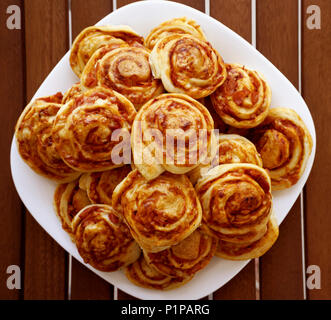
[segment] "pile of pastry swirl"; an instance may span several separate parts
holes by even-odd
[[[202,229],[208,234],[220,240],[219,246],[216,254],[229,259],[238,260],[248,259],[258,257],[271,247],[278,235],[278,228],[277,224],[272,225],[277,231],[271,230],[272,199],[270,178],[264,169],[254,164],[242,163],[236,163],[234,164],[226,164],[217,166],[212,169],[198,181],[196,188],[203,210],[203,216]],[[264,249],[259,242],[263,237],[267,237],[267,233],[272,231],[277,234],[267,244],[263,243]]]
[[[37,173],[59,183],[54,194],[54,207],[63,228],[74,242],[84,262],[101,271],[110,272],[123,268],[128,279],[138,286],[161,290],[173,289],[191,280],[197,272],[206,267],[215,255],[224,259],[243,260],[259,257],[269,250],[278,237],[278,226],[272,204],[272,190],[289,188],[299,180],[305,169],[312,147],[312,138],[303,121],[294,110],[287,108],[271,108],[271,89],[261,73],[237,63],[224,63],[220,54],[208,40],[198,23],[185,17],[166,21],[153,29],[145,39],[128,26],[95,26],[84,29],[75,39],[70,56],[70,65],[80,80],[64,93],[36,99],[28,104],[17,122],[15,134],[19,153],[24,161]],[[221,128],[221,133],[214,131],[215,127]]]

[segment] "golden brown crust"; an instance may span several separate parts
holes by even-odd
[[[100,61],[106,54],[116,49],[120,48],[129,47],[129,45],[124,41],[120,39],[114,38],[108,42],[108,44],[102,47],[95,51],[89,60],[84,69],[81,75],[81,81],[84,86],[88,88],[92,88],[98,85],[97,73],[97,69]]]
[[[183,277],[192,276],[197,272],[205,267],[210,261],[216,252],[218,241],[214,238],[202,233],[198,228],[189,236],[176,245],[171,247],[170,248],[156,253],[144,252],[145,258],[150,265],[163,274],[174,277]]]
[[[261,167],[251,164],[228,164],[220,165],[207,172],[197,183],[196,188],[203,210],[203,217],[202,230],[208,234],[219,239],[235,243],[253,242],[259,239],[266,232],[266,226],[270,216],[272,208],[272,200],[270,179],[266,171]]]
[[[189,19],[185,17],[179,17],[181,18],[176,18],[166,21],[162,23],[158,26],[151,30],[151,31],[145,40],[145,45],[148,49],[152,50],[157,42],[159,40],[170,35],[176,34],[183,35],[188,34],[200,39],[201,40],[207,40],[200,26],[193,20]]]
[[[115,210],[110,205],[101,205],[93,204],[82,209],[75,217],[72,223],[73,232],[75,236],[75,240],[78,251],[84,260],[84,262],[89,264],[98,270],[108,272],[117,270],[132,263],[138,259],[140,255],[140,248],[131,236],[129,230],[125,224],[118,216]]]
[[[143,255],[137,261],[126,268],[125,273],[128,279],[133,283],[138,286],[152,289],[163,290],[168,290],[176,288],[183,285],[192,279],[192,277],[181,278],[176,278],[164,275],[159,272],[148,264],[145,259]]]
[[[61,221],[63,229],[68,232],[71,237],[73,237],[72,228],[72,221],[79,211],[85,207],[90,204],[90,202],[87,196],[86,192],[79,187],[79,180],[77,180],[72,182],[58,185],[55,191],[54,196],[54,204],[55,210],[57,214]]]
[[[218,248],[216,252],[216,256],[226,259],[231,260],[246,260],[260,257],[268,251],[276,241],[278,237],[279,233],[278,225],[276,219],[272,213],[267,225],[267,230],[265,234],[258,240],[252,243],[248,244],[243,243],[241,244],[228,242],[220,240],[219,243]]]
[[[135,166],[146,179],[153,179],[166,170],[176,174],[182,174],[188,172],[201,163],[215,150],[215,137],[213,132],[214,126],[213,120],[207,109],[200,103],[186,95],[180,94],[163,94],[147,102],[139,111],[134,121],[131,138],[131,142]],[[155,140],[150,138],[155,134]],[[188,146],[187,141],[190,142]]]
[[[116,140],[113,135],[115,131],[126,132],[128,136],[131,130],[131,126],[136,113],[133,104],[123,96],[116,92],[109,89],[99,87],[95,87],[75,97],[62,107],[55,120],[52,133],[56,148],[61,157],[70,167],[83,172],[91,172],[102,171],[125,165],[122,158],[117,159],[113,152],[114,148],[121,142]],[[129,143],[129,139],[125,139],[124,143]]]
[[[79,83],[76,83],[65,92],[63,96],[62,103],[63,104],[65,104],[75,97],[81,94],[88,89],[82,85],[81,82],[77,82]]]
[[[268,113],[271,101],[271,90],[261,74],[246,67],[239,64],[226,64],[227,74],[227,78],[222,86],[219,87],[211,96],[212,103],[216,111],[225,123],[234,127],[241,128],[250,128],[255,127],[261,123],[266,117]]]
[[[150,252],[158,252],[178,243],[190,235],[193,231],[199,227],[202,213],[200,203],[193,187],[188,178],[184,175],[175,175],[167,172],[152,180],[148,181],[135,169],[117,186],[113,193],[113,206],[118,211],[122,213],[130,229],[132,235],[143,249]]]
[[[162,93],[164,89],[161,81],[153,77],[149,61],[150,53],[146,48],[130,47],[114,49],[113,50],[104,55],[97,65],[97,81],[99,85],[112,89],[122,94],[130,100],[134,105],[138,109],[145,103],[152,98]]]
[[[115,188],[128,174],[131,170],[130,166],[125,166],[102,172],[85,173],[80,177],[79,184],[81,188],[87,192],[88,197],[92,203],[99,204],[105,204],[112,205],[112,195]]]
[[[206,97],[216,90],[225,81],[227,73],[225,65],[220,55],[209,43],[189,35],[180,35],[176,34],[160,39],[151,52],[150,61],[154,76],[161,79],[166,91],[174,93],[184,93],[196,99]]]
[[[61,107],[62,94],[59,93],[53,96],[36,99],[28,104],[21,115],[16,125],[15,134],[18,150],[22,158],[35,172],[48,178],[60,182],[68,182],[76,179],[81,174],[75,171],[63,162],[59,154],[56,149],[51,132],[54,120]]]
[[[263,166],[261,157],[257,151],[254,144],[246,138],[239,135],[233,134],[222,134],[218,136],[217,153],[216,154],[209,164],[203,165],[198,166],[188,173],[188,175],[192,183],[195,184],[200,177],[209,170],[218,165],[224,164],[235,163],[250,163],[255,164],[261,167]]]
[[[263,166],[267,169],[270,176],[273,190],[278,190],[290,187],[296,183],[302,175],[305,169],[309,157],[312,150],[312,138],[305,124],[294,110],[286,108],[272,108],[268,116],[265,120],[259,127],[252,129],[249,136],[255,144],[263,159]]]
[[[84,29],[76,38],[72,46],[70,57],[69,59],[71,67],[79,78],[89,60],[95,51],[104,46],[110,43],[116,38],[124,41],[131,45],[142,46],[144,39],[140,36],[133,30],[128,26],[121,25],[115,26],[92,26]]]

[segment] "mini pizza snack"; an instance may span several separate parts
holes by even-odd
[[[72,231],[72,221],[79,211],[81,210],[91,203],[85,190],[81,189],[79,185],[79,181],[78,179],[69,183],[61,184],[56,188],[54,196],[54,204],[55,210],[57,214],[61,221],[63,229],[68,232],[70,236],[73,236]]]
[[[170,290],[184,285],[196,276],[214,259],[245,260],[260,257],[272,247],[279,235],[272,191],[289,188],[297,183],[303,174],[312,149],[312,138],[304,122],[293,109],[271,106],[271,89],[261,72],[236,61],[223,61],[221,44],[211,43],[199,24],[188,17],[179,17],[164,22],[152,29],[145,39],[130,27],[123,25],[92,26],[82,30],[73,43],[69,60],[71,68],[79,79],[71,84],[66,92],[35,99],[26,106],[16,124],[15,138],[20,156],[33,171],[55,182],[53,202],[59,225],[74,243],[84,262],[102,272],[112,272],[122,269],[129,280],[135,285],[153,290]]]
[[[217,88],[223,84],[227,76],[227,70],[222,58],[218,52],[207,42],[191,35],[186,35],[174,34],[160,39],[155,45],[151,53],[150,62],[155,78],[162,80],[163,85],[168,92],[175,93],[181,93],[186,94],[195,99],[199,99],[207,96],[214,92]]]
[[[177,278],[168,276],[161,273],[147,263],[143,255],[136,261],[130,265],[126,268],[125,273],[128,279],[133,283],[138,286],[139,286],[151,289],[162,290],[167,290],[174,289],[183,285],[192,279],[192,277],[181,277]]]
[[[244,66],[237,64],[227,64],[226,67],[227,73],[227,77],[225,81],[211,96],[212,103],[215,109],[215,110],[225,123],[233,127],[240,128],[249,128],[256,127],[267,117],[271,101],[271,90],[263,76],[256,71],[251,70]]]
[[[191,35],[199,39],[206,41],[206,37],[202,29],[196,22],[185,17],[176,18],[166,21],[162,23],[151,31],[146,38],[144,43],[147,48],[151,50],[153,49],[158,40],[174,34],[183,35]]]
[[[220,165],[212,169],[200,179],[198,181],[195,187],[203,209],[202,222],[202,230],[211,236],[221,240],[237,244],[250,243],[257,241],[267,232],[267,225],[272,212],[272,199],[270,178],[264,169],[254,164],[237,163]]]
[[[138,170],[134,170],[116,187],[113,193],[113,207],[122,214],[131,231],[132,235],[142,248],[149,252],[158,252],[167,249],[183,240],[199,227],[202,215],[201,207],[195,191],[188,178],[184,175],[177,175],[166,172],[152,180],[148,180],[141,175]]]
[[[273,190],[279,190],[291,187],[297,182],[303,173],[312,150],[312,138],[306,126],[300,117],[294,110],[287,108],[272,108],[264,122],[257,127],[252,129],[249,133],[250,139],[255,143],[256,147],[262,158],[264,168],[268,170],[271,180]]]
[[[111,51],[106,54],[97,62],[96,71],[96,77],[98,85],[112,89],[122,94],[130,100],[137,109],[152,98],[158,95],[164,91],[163,86],[160,80],[154,78],[152,72],[149,62],[150,54],[149,50],[141,47],[123,47]]]
[[[76,38],[72,46],[70,57],[70,64],[72,69],[79,78],[89,60],[95,51],[104,46],[117,41],[116,39],[122,40],[130,45],[135,46],[142,46],[144,39],[140,36],[132,29],[128,26],[122,25],[116,26],[92,26],[84,29]]]
[[[263,166],[261,157],[253,143],[244,137],[239,135],[233,134],[219,134],[217,141],[217,147],[215,156],[211,159],[209,163],[205,165],[200,165],[188,173],[188,175],[192,183],[195,184],[199,178],[209,170],[218,165],[230,163],[250,163],[255,164],[261,167]]]
[[[112,207],[108,205],[93,204],[85,207],[76,215],[72,222],[72,230],[77,248],[84,261],[99,270],[109,272],[113,272],[134,262],[139,258],[141,250],[130,234],[129,230],[125,223],[120,219]]]
[[[133,120],[136,114],[135,108],[130,101],[120,94],[112,90],[100,87],[96,87],[76,96],[61,108],[55,119],[52,132],[54,143],[58,152],[65,163],[76,171],[87,172],[102,171],[111,169],[122,165],[114,162],[111,155],[113,150],[120,141],[113,141],[112,136],[115,130],[125,130],[130,133]]]
[[[60,182],[68,182],[76,179],[80,174],[65,163],[58,152],[56,148],[52,134],[52,130],[55,118],[62,106],[62,93],[56,95],[37,99],[26,106],[17,123],[15,131],[16,140],[19,152],[22,158],[35,172],[48,178]]]
[[[214,122],[207,108],[197,101],[187,95],[181,94],[163,94],[147,102],[139,111],[134,121],[131,136],[131,144],[132,148],[134,165],[146,179],[151,179],[155,178],[163,172],[166,171],[176,174],[183,174],[190,171],[208,158],[216,149],[216,140],[213,132],[214,126]]]

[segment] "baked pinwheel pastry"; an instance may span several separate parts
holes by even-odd
[[[72,99],[77,96],[81,94],[88,89],[82,85],[81,82],[78,82],[71,87],[64,93],[62,101],[62,104],[65,104]]]
[[[162,83],[159,79],[154,79],[149,62],[150,53],[147,49],[138,47],[127,47],[113,50],[104,55],[102,59],[97,62],[97,81],[99,85],[113,89],[127,97],[134,105],[138,109],[142,105],[152,98],[160,94],[164,91]],[[83,72],[89,72],[88,68]]]
[[[183,285],[192,279],[192,277],[188,277],[184,278],[182,277],[176,278],[165,275],[161,273],[147,263],[143,255],[139,259],[125,269],[125,273],[128,279],[133,283],[138,286],[152,289],[163,290],[168,290],[173,289],[179,287]]]
[[[63,229],[68,232],[71,237],[73,237],[72,230],[72,221],[73,219],[79,211],[91,203],[87,195],[86,191],[82,190],[79,186],[79,180],[75,180],[75,181],[68,183],[58,185],[55,192],[54,197],[54,204],[55,210],[62,224]]]
[[[258,240],[265,234],[272,209],[272,200],[270,179],[266,171],[257,165],[240,163],[236,164],[228,164],[220,165],[212,169],[197,182],[196,189],[198,195],[203,209],[202,226],[202,230],[208,234],[217,238],[217,239],[234,243],[251,243]]]
[[[249,136],[255,144],[258,151],[261,155],[264,168],[267,168],[270,176],[273,190],[278,190],[290,187],[296,183],[302,175],[304,171],[310,154],[312,150],[312,138],[306,126],[299,116],[294,110],[286,108],[272,108],[264,122],[256,128],[252,129]]]
[[[131,102],[120,94],[109,89],[99,87],[95,87],[75,97],[62,107],[55,119],[52,133],[54,142],[58,152],[65,163],[76,170],[84,172],[94,172],[107,170],[124,165],[125,161],[121,154],[122,149],[128,150],[130,157],[130,142],[129,135],[132,123],[136,113],[135,109]],[[123,142],[116,136],[121,134],[125,137]],[[122,144],[124,148],[119,148]]]
[[[80,188],[86,191],[89,199],[91,203],[100,204],[105,204],[112,205],[112,195],[115,188],[128,174],[131,170],[130,166],[125,166],[102,172],[85,173],[80,177],[79,184]]]
[[[52,96],[40,98],[30,102],[25,108],[16,125],[15,134],[18,150],[23,160],[37,173],[47,178],[60,182],[67,182],[75,180],[81,173],[75,171],[66,164],[61,158],[55,147],[54,141],[51,133],[54,120],[61,107],[62,95],[59,93]]]
[[[246,67],[239,64],[226,64],[227,74],[227,78],[222,86],[217,89],[211,96],[212,103],[216,111],[225,123],[236,128],[250,128],[255,127],[261,123],[266,117],[269,111],[271,100],[271,90],[264,78],[261,74],[256,71],[251,70]]]
[[[227,74],[226,67],[219,53],[207,42],[190,35],[183,35],[175,34],[163,38],[158,41],[151,52],[150,61],[154,77],[162,80],[163,85],[168,92],[175,93],[184,93],[196,99],[202,98],[207,96],[214,92],[218,87],[222,85],[226,78]]]
[[[252,243],[234,243],[220,240],[216,253],[216,256],[229,260],[246,260],[260,257],[268,251],[276,241],[279,234],[279,230],[276,218],[272,213],[267,225],[267,229],[265,233],[261,238],[256,241]]]
[[[98,85],[97,74],[97,69],[99,62],[105,55],[113,50],[120,48],[127,47],[129,47],[128,43],[122,40],[117,38],[112,38],[108,43],[108,44],[100,48],[93,53],[89,60],[84,68],[80,78],[83,85],[88,88],[92,88]]]
[[[144,178],[137,170],[134,170],[116,187],[113,193],[113,207],[124,216],[125,220],[129,227],[132,235],[139,244],[145,251],[152,252],[158,252],[166,249],[178,243],[190,235],[195,230],[199,227],[202,215],[200,203],[193,187],[188,178],[184,175],[174,175],[170,173],[165,173],[154,179],[149,181]]]
[[[224,164],[235,163],[250,163],[255,164],[261,167],[263,166],[261,157],[257,151],[254,144],[246,138],[239,135],[233,134],[220,134],[217,139],[218,143],[217,148],[217,153],[208,165],[200,165],[188,173],[188,175],[192,183],[195,184],[199,178],[209,170],[218,165]]]
[[[106,272],[115,271],[132,263],[139,258],[141,251],[138,245],[131,236],[129,230],[126,225],[117,215],[114,209],[108,205],[93,204],[86,207],[79,212],[74,218],[72,222],[72,226],[76,245],[79,253],[85,262],[97,269]]]
[[[147,179],[152,179],[160,175],[165,170],[175,174],[182,174],[191,170],[207,159],[212,153],[216,151],[216,142],[213,130],[213,120],[207,109],[200,103],[186,95],[180,94],[163,94],[146,103],[139,111],[134,121],[132,130],[131,139],[132,148],[134,163],[139,172]]]
[[[84,68],[91,57],[96,50],[108,44],[114,40],[115,37],[126,42],[131,45],[143,46],[144,39],[140,36],[132,29],[128,26],[122,25],[111,26],[110,24],[106,26],[92,26],[84,29],[76,38],[72,46],[71,52],[69,60],[72,69],[79,78]]]
[[[179,17],[181,18],[176,18],[166,21],[162,23],[158,26],[153,29],[145,39],[145,45],[148,49],[152,50],[154,47],[157,41],[163,38],[174,34],[185,35],[191,35],[201,40],[207,41],[204,33],[199,25],[193,20],[189,19],[185,17]]]
[[[216,252],[218,241],[214,238],[203,233],[198,229],[189,236],[176,245],[173,246],[168,249],[156,253],[144,252],[145,258],[149,265],[150,265],[158,271],[163,274],[174,277],[190,277],[203,268],[208,264]]]

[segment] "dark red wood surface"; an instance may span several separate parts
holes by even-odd
[[[298,199],[280,228],[280,236],[274,247],[264,256],[260,259],[261,285],[261,293],[262,299],[303,299],[303,289],[301,233],[301,216],[300,201]],[[263,54],[292,82],[294,86],[298,87],[298,0],[271,0],[267,2],[262,0],[257,0],[257,49]]]
[[[317,149],[314,165],[306,186],[305,207],[306,257],[307,266],[316,266],[320,269],[321,275],[321,285],[320,289],[307,289],[307,295],[309,299],[331,299],[331,276],[330,272],[331,242],[331,228],[330,201],[331,175],[331,146],[330,131],[331,111],[330,107],[331,91],[330,92],[331,81],[328,75],[331,71],[331,1],[327,0],[304,0],[302,13],[303,25],[303,49],[302,53],[303,63],[303,96],[309,107],[314,120],[317,138]],[[307,8],[311,5],[318,5],[321,11],[321,29],[314,29],[310,30],[306,25],[306,21],[310,14],[307,14]]]

